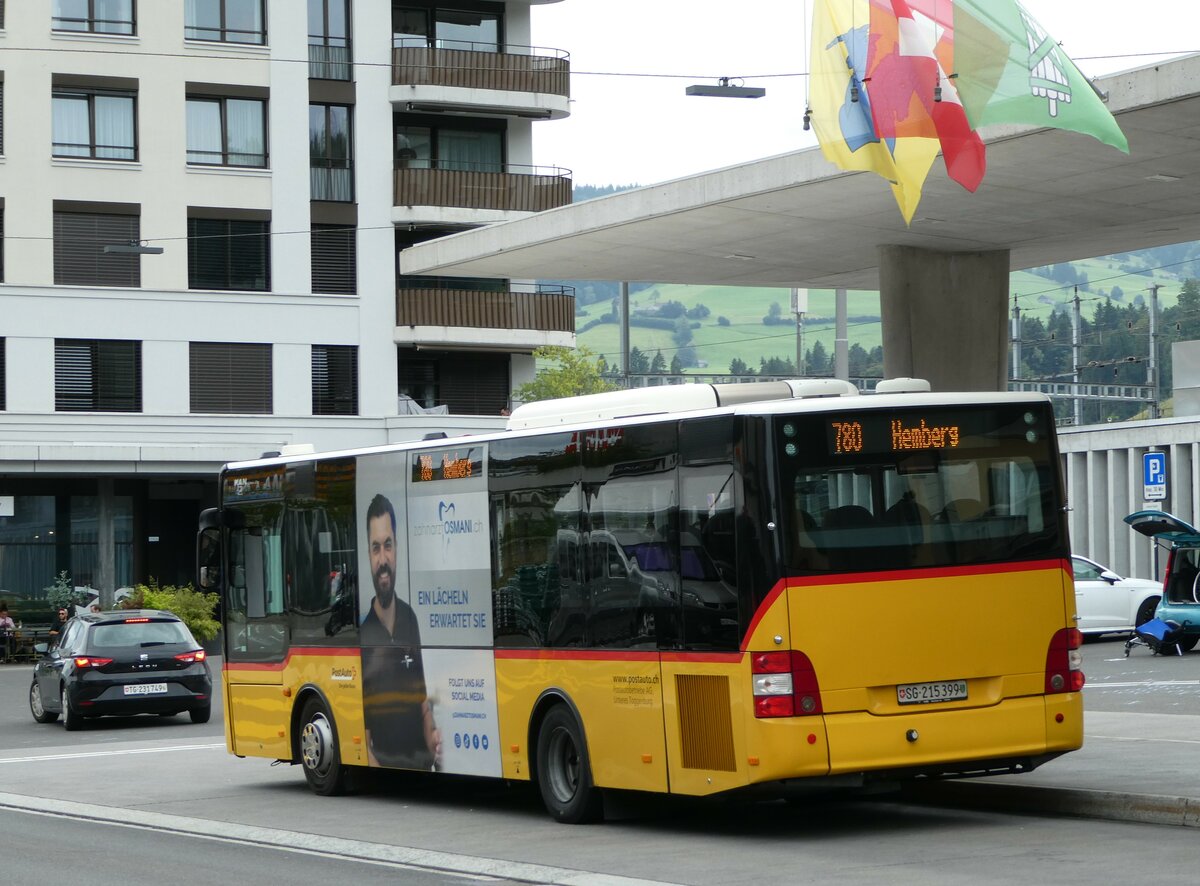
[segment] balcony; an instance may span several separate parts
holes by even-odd
[[[575,300],[573,287],[542,284],[504,284],[500,281],[474,281],[463,279],[420,277],[402,277],[397,290],[396,310],[398,327],[450,327],[501,330],[524,330],[575,335]],[[504,290],[487,290],[467,288],[477,282],[486,285],[505,285]]]
[[[572,190],[569,170],[553,167],[539,167],[491,163],[445,162],[438,168],[432,168],[437,161],[418,160],[409,162],[418,165],[394,169],[394,206],[419,207],[446,207],[507,212],[537,212],[570,204]]]
[[[511,45],[498,52],[492,45],[442,41],[440,46],[399,46],[393,48],[393,101],[414,112],[433,112],[451,110],[556,120],[569,115],[569,57],[565,51]]]

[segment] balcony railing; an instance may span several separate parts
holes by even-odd
[[[432,206],[536,212],[569,204],[571,200],[571,171],[562,168],[454,162],[451,168],[424,168],[432,164],[427,160],[404,161],[421,165],[394,170],[394,206]]]
[[[479,50],[470,49],[471,44],[463,44],[466,48],[453,48],[421,46],[400,46],[393,49],[393,85],[428,85],[485,89],[569,96],[569,58],[567,52],[536,47],[506,46],[502,52],[497,52],[494,47],[481,46]]]
[[[510,284],[502,291],[492,291],[452,288],[456,281],[451,279],[441,280],[434,278],[402,278],[396,299],[397,326],[441,326],[498,329],[521,329],[548,332],[575,332],[575,300],[573,287],[537,284]]]
[[[325,160],[313,158],[310,161],[310,199],[316,201],[352,202],[354,198],[354,184],[353,171],[348,160]]]
[[[351,80],[351,49],[348,40],[341,40],[342,45],[323,41],[335,39],[311,35],[308,48],[309,74],[310,79]]]

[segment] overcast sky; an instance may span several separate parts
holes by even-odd
[[[592,0],[567,0],[532,7],[532,43],[571,53],[573,110],[567,119],[534,125],[534,163],[572,169],[576,185],[649,184],[812,146],[816,141],[802,127],[808,54],[806,47],[813,0]],[[1200,3],[1190,0],[1023,0],[1024,6],[1090,78],[1136,67],[1200,49]],[[685,86],[694,83],[716,84],[719,77],[742,77],[746,85],[766,87],[767,96],[756,100],[686,97]]]

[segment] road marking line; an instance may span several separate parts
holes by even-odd
[[[66,817],[111,825],[169,832],[183,835],[299,852],[320,854],[358,862],[365,861],[482,877],[488,877],[555,886],[674,886],[664,882],[521,862],[421,849],[194,818],[163,813],[154,813],[132,808],[111,807],[40,797],[36,798],[0,792],[0,808],[36,814]]]
[[[113,750],[69,753],[48,755],[32,755],[28,756],[0,758],[0,764],[5,763],[56,761],[71,759],[81,759],[132,754],[144,754],[194,750],[225,749],[227,745],[223,742],[218,743],[160,747],[136,748],[121,750]]]

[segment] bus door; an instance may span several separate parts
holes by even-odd
[[[282,694],[283,667],[289,641],[285,601],[285,576],[282,559],[282,503],[268,502],[232,507],[227,531],[228,577],[224,610],[225,648],[224,683],[227,700],[227,734],[235,754],[264,755],[291,758],[290,737],[285,729],[280,735],[279,723],[286,722],[291,701]]]
[[[662,652],[664,721],[669,751],[669,771],[672,793],[704,795],[746,784],[737,762],[746,758],[744,734],[740,724],[754,712],[745,710],[743,656],[739,651],[740,631],[734,534],[735,512],[731,447],[732,429],[727,418],[681,424],[680,437],[678,538],[679,604],[674,642]]]
[[[675,437],[673,425],[644,425],[607,428],[588,432],[583,457],[581,540],[584,597],[586,602],[586,645],[573,672],[571,694],[578,708],[586,731],[593,774],[599,786],[659,791],[668,789],[658,637],[666,624],[657,616],[679,596],[669,542],[675,507],[674,451]]]

